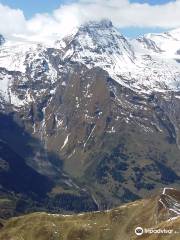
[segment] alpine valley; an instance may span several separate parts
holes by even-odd
[[[65,213],[92,211],[108,209],[124,203],[147,197],[152,194],[156,194],[164,186],[178,188],[180,181],[180,35],[180,28],[161,34],[149,34],[136,39],[130,40],[121,35],[108,19],[97,22],[92,21],[82,25],[63,38],[51,43],[37,43],[7,40],[0,34],[0,217],[4,219],[26,213],[37,211],[47,211],[57,213]]]

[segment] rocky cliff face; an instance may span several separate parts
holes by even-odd
[[[54,43],[51,47],[39,44],[27,44],[3,45],[0,50],[0,111],[7,116],[11,115],[15,123],[31,136],[31,141],[27,143],[35,154],[27,154],[23,144],[22,137],[13,138],[12,130],[1,126],[1,139],[11,146],[24,160],[29,166],[52,180],[54,184],[48,194],[52,195],[61,194],[68,191],[88,193],[96,206],[103,208],[117,205],[121,202],[131,201],[142,197],[164,185],[178,186],[179,182],[179,161],[180,147],[179,138],[180,110],[179,105],[180,99],[179,86],[180,66],[178,62],[178,48],[167,58],[167,52],[155,39],[147,36],[130,42],[119,33],[108,20],[99,22],[91,22],[82,26],[63,39]],[[68,179],[63,179],[64,174]]]

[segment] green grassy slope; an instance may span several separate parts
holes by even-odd
[[[164,240],[169,239],[178,240],[180,236],[179,234],[147,235],[142,235],[141,238],[136,236],[134,232],[135,228],[138,226],[145,228],[155,227],[156,228],[164,228],[177,230],[180,225],[180,219],[179,217],[172,220],[159,222],[157,213],[158,201],[159,197],[152,197],[154,198],[142,200],[127,204],[111,210],[99,212],[95,212],[75,215],[65,215],[42,213],[35,213],[16,218],[13,218],[4,223],[0,231],[0,240],[73,240],[122,240],[145,239],[151,240],[160,239]]]

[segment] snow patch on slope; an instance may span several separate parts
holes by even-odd
[[[64,148],[67,144],[69,140],[69,135],[66,136],[68,137],[66,137],[62,146],[60,150],[63,150]]]
[[[0,94],[8,101],[17,106],[25,104],[32,100],[28,92],[25,95],[25,100],[21,100],[12,92],[11,87],[14,80],[9,72],[16,71],[21,75],[19,83],[26,81],[30,78],[34,82],[43,80],[46,87],[55,83],[58,77],[58,72],[63,71],[63,64],[61,69],[57,70],[54,65],[57,59],[65,63],[69,61],[79,62],[85,64],[88,68],[99,67],[107,71],[112,78],[122,85],[130,88],[135,91],[149,93],[153,91],[180,91],[180,28],[166,33],[158,34],[148,34],[140,38],[130,41],[125,38],[115,29],[110,21],[105,20],[98,22],[89,22],[75,29],[67,36],[61,40],[57,41],[50,46],[46,43],[42,44],[23,42],[14,42],[6,41],[0,48],[0,57],[1,79]],[[4,68],[9,71],[6,75],[3,71]],[[56,59],[53,63],[52,58]],[[65,85],[64,81],[61,85]],[[42,88],[39,92],[44,90]]]

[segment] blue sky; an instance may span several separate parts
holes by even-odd
[[[35,16],[36,13],[47,13],[52,14],[53,10],[58,9],[59,9],[61,5],[70,3],[74,2],[78,2],[78,0],[0,0],[0,3],[4,5],[8,6],[13,9],[21,9],[23,12],[26,19],[26,20],[31,19]],[[135,37],[150,32],[160,32],[165,31],[170,29],[170,27],[162,26],[164,24],[160,24],[160,26],[132,26],[128,27],[129,26],[121,27],[120,25],[120,31],[126,36],[131,37]],[[150,6],[159,5],[163,5],[170,2],[178,2],[174,0],[129,0],[130,3],[146,3],[150,5]],[[136,18],[138,18],[138,15],[136,15]],[[156,17],[158,18],[158,13]],[[174,20],[177,22],[177,19]],[[165,20],[166,16],[164,16]],[[149,24],[147,21],[147,25]],[[151,19],[151,14],[150,17]]]
[[[160,33],[165,32],[171,29],[167,28],[145,28],[133,27],[129,27],[127,28],[122,28],[118,30],[125,36],[129,38],[135,38],[139,36],[141,36],[148,33]]]
[[[0,3],[7,5],[13,8],[19,8],[23,10],[26,17],[29,18],[33,16],[34,14],[39,13],[47,12],[51,12],[55,9],[56,9],[62,4],[69,3],[74,1],[75,3],[75,0],[0,0]],[[148,3],[152,5],[163,4],[171,1],[167,0],[130,0],[130,2],[134,3],[138,2],[139,3]]]
[[[26,17],[29,18],[33,16],[33,15],[37,13],[52,12],[53,10],[58,8],[61,4],[66,3],[71,1],[63,0],[0,0],[0,3],[7,5],[13,8],[19,8],[23,10]]]

